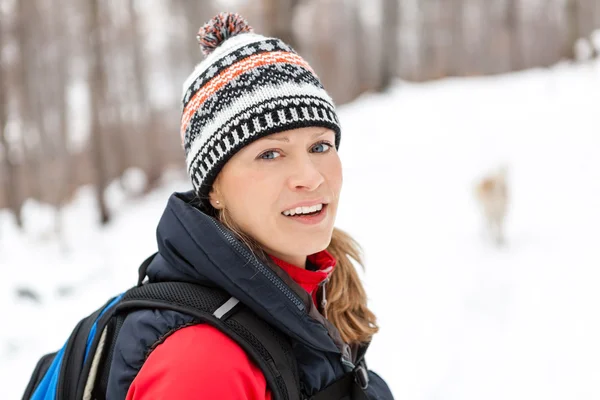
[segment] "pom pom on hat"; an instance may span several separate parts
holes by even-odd
[[[203,26],[200,29],[197,35],[197,39],[200,45],[202,52],[205,56],[209,54],[217,48],[222,43],[229,38],[245,32],[251,32],[254,30],[243,17],[236,13],[232,13],[222,12],[213,18]]]

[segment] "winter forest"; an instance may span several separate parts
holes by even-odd
[[[130,168],[138,168],[145,172],[147,188],[152,188],[166,167],[180,163],[180,145],[172,137],[180,101],[181,82],[201,57],[194,34],[200,25],[222,7],[232,7],[253,22],[257,31],[283,38],[309,60],[338,104],[345,104],[365,92],[384,90],[394,78],[420,82],[454,76],[482,76],[551,65],[563,59],[574,59],[579,38],[588,38],[600,24],[600,7],[596,0],[425,0],[389,0],[371,1],[349,0],[267,0],[240,2],[231,5],[205,0],[133,1],[1,0],[0,43],[2,47],[0,119],[1,133],[0,207],[11,210],[20,226],[22,205],[29,198],[61,208],[80,186],[91,184],[95,187],[101,223],[110,220],[103,193],[108,184]]]
[[[195,35],[199,27],[219,11],[239,11],[260,34],[283,38],[312,65],[339,108],[344,134],[340,150],[344,168],[344,192],[337,222],[363,245],[367,268],[360,272],[382,330],[370,348],[370,365],[385,378],[397,399],[597,399],[600,395],[600,318],[594,304],[600,304],[600,230],[600,108],[600,0],[0,0],[0,270],[5,278],[0,285],[0,318],[8,329],[0,333],[0,399],[20,398],[38,358],[60,347],[77,322],[109,297],[135,283],[138,264],[155,249],[155,225],[170,192],[189,189],[179,129],[183,81],[202,58]]]

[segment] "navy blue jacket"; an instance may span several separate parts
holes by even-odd
[[[337,329],[317,311],[309,294],[305,291],[282,270],[258,261],[219,222],[205,214],[193,205],[194,197],[192,192],[172,194],[157,228],[158,253],[149,266],[147,271],[150,282],[181,281],[217,286],[223,289],[253,310],[256,314],[289,336],[297,359],[301,382],[309,394],[314,394],[338,379],[351,369],[356,358],[357,349],[352,349],[343,342]],[[191,322],[192,318],[176,311],[143,310],[130,314],[125,320],[117,338],[108,382],[107,399],[111,400],[124,399],[130,386],[154,345],[175,329]],[[370,399],[393,399],[391,392],[383,380],[373,372],[369,371],[370,382],[368,392]]]

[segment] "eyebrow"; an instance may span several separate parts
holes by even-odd
[[[263,139],[265,139],[279,141],[280,141],[288,143],[290,142],[289,138],[286,136],[285,136],[278,138],[268,136]],[[327,130],[323,130],[323,131],[313,134],[311,138],[314,139],[323,135],[327,132]]]

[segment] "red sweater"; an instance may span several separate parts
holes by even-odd
[[[127,400],[154,399],[193,399],[200,398],[230,400],[271,400],[271,395],[261,370],[251,361],[242,348],[227,336],[209,325],[201,324],[183,328],[174,333],[154,349],[142,367],[131,385],[127,394]],[[326,250],[308,257],[309,261],[318,267],[317,271],[311,271],[297,267],[276,258],[272,258],[292,279],[313,296],[315,302],[318,285],[330,274],[337,262]]]

